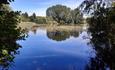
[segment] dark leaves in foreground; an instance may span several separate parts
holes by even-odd
[[[115,70],[115,19],[114,21],[115,13],[115,7],[112,6],[112,2],[114,1],[110,0],[86,0],[81,4],[83,11],[84,11],[88,13],[90,13],[91,17],[86,20],[88,20],[89,28],[88,30],[92,37],[91,41],[90,42],[96,53],[96,56],[93,58],[91,58],[89,63],[86,68],[88,70]]]
[[[0,11],[1,9],[0,14],[0,69],[4,70],[8,70],[11,65],[12,67],[13,61],[14,59],[16,54],[20,54],[19,53],[18,49],[21,47],[20,45],[16,43],[17,40],[24,39],[25,35],[22,30],[18,27],[17,26],[20,20],[19,17],[19,12],[10,11],[2,9],[4,10],[1,10],[2,7],[3,9],[3,4],[5,4],[11,1],[12,0],[6,1],[8,0],[0,0]]]

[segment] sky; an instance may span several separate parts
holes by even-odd
[[[18,11],[27,12],[30,16],[32,13],[36,13],[37,16],[46,16],[46,12],[47,8],[51,7],[51,6],[59,4],[64,5],[71,8],[71,9],[75,9],[76,8],[81,4],[83,0],[16,0],[9,5],[11,6],[13,10]]]

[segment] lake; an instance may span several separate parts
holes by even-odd
[[[54,29],[40,28],[35,29],[37,30],[30,31],[28,32],[28,36],[25,40],[21,40],[17,41],[18,44],[22,46],[22,48],[19,48],[18,51],[19,51],[18,54],[15,55],[15,59],[10,63],[9,70],[85,70],[91,58],[95,56],[95,52],[89,43],[90,41],[90,37],[87,33],[87,30],[82,29],[84,28],[78,29],[76,28],[72,29],[66,28],[68,29],[58,29],[52,28]]]

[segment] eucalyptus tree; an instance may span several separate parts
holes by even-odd
[[[71,23],[76,24],[81,23],[81,22],[83,19],[83,15],[78,8],[77,8],[73,10],[72,10],[69,8],[65,6],[61,5],[54,5],[56,6],[49,7],[46,12],[46,15],[51,18],[58,22],[60,24],[73,24]]]
[[[63,23],[62,22],[64,23],[65,22],[67,17],[70,17],[67,15],[69,15],[71,10],[69,10],[71,9],[65,6],[60,5],[56,5],[54,6],[53,6],[47,9],[46,14],[47,16],[52,18],[59,23]]]

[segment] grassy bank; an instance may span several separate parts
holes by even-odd
[[[68,30],[72,30],[76,28],[77,29],[81,29],[83,26],[83,24],[69,25],[61,25],[47,24],[38,24],[31,22],[23,22],[19,23],[18,27],[21,27],[22,29],[31,30],[37,29],[39,27],[40,28],[44,27],[51,30],[56,29],[61,30],[65,29]]]

